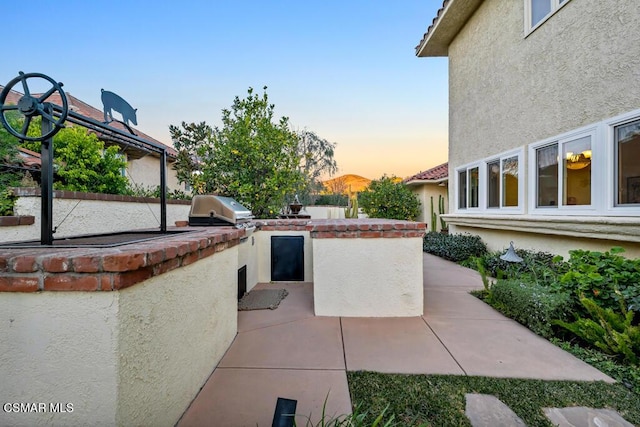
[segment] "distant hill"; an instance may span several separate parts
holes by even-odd
[[[345,194],[350,191],[355,192],[359,192],[365,189],[370,184],[371,180],[361,176],[353,174],[346,174],[329,180],[323,181],[326,193],[338,193]]]

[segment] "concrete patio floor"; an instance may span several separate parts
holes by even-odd
[[[470,290],[483,288],[479,273],[424,253],[424,316],[408,318],[361,318],[315,317],[313,310],[313,285],[309,283],[260,284],[257,288],[285,288],[290,292],[277,309],[238,312],[238,336],[178,424],[182,426],[270,426],[278,396],[298,400],[296,425],[305,425],[308,416],[314,424],[321,420],[324,403],[327,418],[350,413],[352,408],[345,372],[363,370],[391,373],[424,374],[443,374],[563,380],[613,380],[599,371],[562,350],[468,294]]]

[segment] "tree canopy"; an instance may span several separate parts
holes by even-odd
[[[245,98],[235,97],[231,108],[222,110],[222,126],[213,128],[205,122],[197,123],[182,122],[181,126],[170,125],[170,131],[175,147],[179,153],[175,167],[179,181],[190,184],[196,193],[216,193],[233,197],[252,211],[257,218],[275,217],[285,205],[296,194],[306,192],[325,169],[330,174],[336,169],[333,153],[334,145],[311,132],[305,131],[299,134],[291,130],[287,116],[276,119],[274,112],[274,105],[270,104],[265,86],[260,96],[250,87]]]
[[[397,182],[397,178],[384,176],[378,180],[374,180],[370,184],[359,196],[360,205],[365,213],[372,218],[382,218],[414,221],[420,213],[420,202],[407,186],[401,182]]]

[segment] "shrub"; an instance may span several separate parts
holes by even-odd
[[[487,250],[485,243],[481,240],[480,236],[467,234],[445,234],[431,231],[425,235],[423,243],[423,250],[428,253],[456,262],[460,262],[468,259],[471,257],[480,257],[486,254]]]
[[[588,343],[609,354],[622,356],[626,362],[636,365],[640,363],[640,326],[633,326],[634,311],[626,311],[624,300],[620,299],[621,310],[622,314],[616,313],[612,309],[600,307],[594,300],[587,298],[581,298],[580,302],[588,312],[590,318],[579,318],[573,322],[555,321],[554,323],[568,330]]]
[[[627,310],[640,311],[640,259],[633,260],[625,258],[620,255],[625,250],[615,246],[610,252],[602,252],[579,250],[570,251],[570,257],[568,261],[569,269],[561,278],[557,285],[559,289],[571,292],[577,303],[582,296],[590,298],[601,307],[619,310],[619,298],[617,291],[628,304]],[[582,314],[588,314],[584,310]]]
[[[537,334],[547,338],[554,336],[551,322],[556,319],[566,319],[571,305],[571,298],[566,292],[554,292],[547,287],[534,283],[528,283],[515,279],[511,280],[499,280],[491,286],[488,298],[488,302],[502,313],[524,325]]]
[[[366,189],[360,193],[359,198],[363,212],[372,218],[383,218],[414,221],[420,213],[420,203],[415,194],[404,184],[396,181],[395,177],[391,177],[383,176],[381,179],[372,181]]]
[[[513,279],[518,278],[523,279],[523,276],[530,277],[532,282],[540,284],[550,284],[559,280],[559,276],[567,272],[568,268],[568,264],[562,261],[561,257],[545,252],[539,252],[523,249],[516,249],[516,254],[524,260],[520,263],[512,263],[505,261],[500,258],[504,253],[504,251],[491,252],[484,255],[480,261],[485,270],[487,275],[498,278]],[[479,269],[474,259],[464,264],[470,268]]]

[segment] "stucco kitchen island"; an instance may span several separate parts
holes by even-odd
[[[305,280],[314,281],[315,315],[346,316],[414,316],[422,314],[422,239],[425,224],[388,220],[364,219],[356,220],[258,220],[254,231],[229,227],[196,227],[164,238],[111,248],[75,248],[51,247],[0,250],[0,363],[3,373],[2,402],[55,404],[72,404],[73,411],[0,412],[0,423],[15,425],[174,425],[225,353],[237,333],[238,268],[246,266],[247,291],[259,282],[270,281],[270,236],[291,235],[304,237]]]

